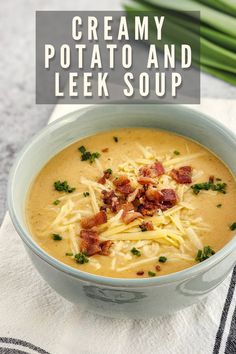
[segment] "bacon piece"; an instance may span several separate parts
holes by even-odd
[[[144,216],[153,216],[156,212],[158,209],[158,205],[155,204],[155,203],[147,201],[144,201],[142,205],[141,203],[138,207],[138,211]]]
[[[214,176],[212,175],[210,176],[209,177],[209,183],[214,183]]]
[[[133,187],[130,184],[130,180],[125,176],[121,176],[117,178],[113,181],[113,183],[118,191],[122,194],[128,195],[134,191]]]
[[[144,177],[149,177],[151,178],[158,177],[164,174],[165,172],[165,170],[161,162],[155,162],[155,163],[150,165],[144,166],[141,169],[140,167],[139,173]]]
[[[101,150],[102,152],[107,153],[109,150],[109,148],[105,148]]]
[[[177,169],[172,169],[171,173],[170,174],[171,176],[177,183],[182,184],[187,184],[192,183],[192,167],[190,166],[184,166]]]
[[[150,231],[154,230],[154,227],[152,222],[150,221],[143,221],[141,225],[139,225],[140,229],[143,231]]]
[[[163,200],[163,196],[161,192],[162,191],[158,191],[157,188],[149,187],[145,193],[146,198],[150,201],[153,201],[159,203]]]
[[[109,179],[112,173],[112,171],[108,169],[109,170],[106,170],[102,173],[104,173],[102,177],[98,179],[98,183],[103,184],[105,184],[107,179]]]
[[[105,241],[101,243],[100,244],[101,249],[100,254],[106,256],[108,256],[110,252],[109,252],[111,245],[112,247],[113,242],[109,240]]]
[[[120,208],[122,203],[122,198],[117,196],[114,191],[109,191],[103,190],[102,193],[102,199],[105,205],[109,206],[109,207],[112,212],[116,212],[121,209]]]
[[[143,185],[155,184],[156,183],[154,179],[153,178],[144,176],[145,177],[142,177],[138,178],[138,183],[142,185]]]
[[[165,172],[165,170],[161,162],[157,162],[152,165],[153,175],[154,173],[156,178],[157,177],[163,175]]]
[[[93,216],[92,217],[84,218],[81,221],[81,227],[84,229],[90,229],[96,226],[103,224],[107,222],[107,217],[106,212],[102,210]]]
[[[86,255],[91,256],[97,253],[101,252],[101,248],[99,244],[99,239],[97,231],[91,230],[81,230],[80,235],[80,236],[82,239],[80,246],[80,251],[86,253]]]
[[[125,224],[128,224],[133,221],[137,219],[138,218],[142,218],[143,216],[142,214],[138,212],[131,211],[129,212],[124,212],[122,215],[122,219]]]
[[[97,182],[104,185],[106,182],[106,178],[104,174],[103,176],[99,178]]]
[[[127,199],[127,202],[132,202],[136,199],[139,194],[139,188],[136,188],[133,193],[130,194]]]
[[[170,208],[172,207],[177,203],[177,199],[178,199],[176,194],[174,190],[172,189],[163,189],[159,192],[161,192],[163,196],[162,203],[162,205],[167,206],[165,207]]]

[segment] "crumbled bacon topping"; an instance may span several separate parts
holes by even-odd
[[[130,181],[126,176],[121,176],[117,178],[113,181],[113,183],[116,188],[116,190],[122,194],[127,195],[133,192],[134,190],[135,189],[131,186]]]
[[[156,183],[154,179],[150,177],[145,177],[147,176],[138,178],[138,183],[142,185],[156,184],[154,183]]]
[[[101,252],[101,248],[99,244],[99,239],[97,231],[91,230],[81,230],[80,235],[80,236],[82,240],[80,246],[81,253],[82,252],[87,254],[85,255],[91,256],[97,253]]]
[[[107,255],[109,255],[109,250],[112,244],[112,241],[105,241],[100,243],[99,238],[97,231],[91,230],[81,230],[80,235],[80,236],[82,240],[80,246],[80,251],[84,253],[88,256],[92,256],[96,254]]]
[[[85,218],[84,217],[81,221],[81,227],[84,229],[90,229],[96,226],[103,224],[107,222],[107,216],[105,211],[103,210],[93,216]]]
[[[102,192],[102,199],[106,207],[107,206],[108,206],[112,212],[116,212],[120,210],[121,206],[124,201],[122,197],[117,196],[113,190],[112,191],[108,191],[104,190]]]
[[[177,169],[172,169],[171,173],[170,174],[171,176],[177,183],[182,184],[187,184],[192,183],[192,167],[190,166],[184,166]]]
[[[144,216],[141,213],[133,211],[129,211],[131,212],[126,212],[122,214],[122,219],[125,224],[129,224],[130,223],[138,218],[142,218]]]
[[[100,244],[101,249],[100,254],[106,256],[110,255],[109,254],[110,248],[112,246],[113,242],[109,240],[108,240],[106,241],[105,241],[101,243]]]
[[[148,165],[140,168],[139,172],[141,176],[146,177],[152,177],[150,178],[158,177],[164,174],[165,172],[165,170],[161,162],[155,162],[154,164]]]
[[[139,225],[140,229],[143,231],[150,231],[154,230],[154,227],[152,222],[150,221],[143,221],[141,225]]]
[[[101,150],[102,152],[107,153],[109,150],[109,148],[105,148]]]
[[[111,177],[112,171],[109,169],[108,169],[103,172],[103,176],[98,179],[98,183],[103,184],[105,184],[107,179],[109,179]]]

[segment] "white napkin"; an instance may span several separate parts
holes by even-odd
[[[172,315],[150,320],[119,320],[106,318],[89,313],[68,302],[55,293],[39,275],[32,265],[26,253],[22,242],[14,229],[8,214],[7,214],[2,225],[0,232],[0,354],[22,353],[63,354],[111,354],[125,353],[196,354],[220,353],[231,354],[236,354],[236,344],[235,340],[236,328],[236,313],[234,312],[236,303],[234,296],[236,277],[236,270],[216,289],[202,302]],[[202,101],[202,105],[194,107],[215,117],[236,131],[236,123],[233,118],[236,110],[236,101],[208,99]],[[54,120],[76,107],[68,105],[66,106],[57,106],[50,120]]]

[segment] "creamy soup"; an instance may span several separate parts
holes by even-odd
[[[26,209],[27,220],[31,234],[38,244],[49,254],[64,263],[83,271],[104,276],[124,278],[138,278],[159,276],[182,270],[205,260],[223,247],[233,236],[236,225],[236,186],[234,178],[227,167],[213,154],[202,146],[184,137],[167,132],[154,129],[136,128],[127,128],[100,133],[83,139],[69,146],[52,158],[43,168],[37,176],[30,189]]]

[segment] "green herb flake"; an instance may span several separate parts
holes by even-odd
[[[163,256],[160,256],[159,258],[159,262],[164,263],[167,261],[167,257]]]
[[[87,191],[85,192],[83,192],[83,196],[86,197],[90,195],[91,194]]]
[[[236,222],[235,222],[231,224],[229,228],[230,228],[231,231],[234,231],[236,228]]]
[[[61,241],[62,240],[62,236],[61,236],[58,234],[52,234],[52,237],[54,241]]]
[[[59,201],[58,199],[53,202],[54,205],[58,205],[60,203],[60,199]]]
[[[73,256],[73,253],[68,252],[64,254],[67,256]]]
[[[80,154],[84,154],[86,152],[86,148],[83,146],[81,146],[77,149],[82,153]]]
[[[113,140],[117,143],[119,140],[117,136],[113,136]]]
[[[156,273],[151,271],[148,271],[148,273],[149,277],[153,277],[156,276]]]
[[[80,264],[84,264],[89,262],[89,260],[86,254],[82,252],[81,252],[77,254],[76,253],[75,258],[76,262]]]
[[[195,259],[196,261],[201,262],[207,259],[211,256],[215,254],[215,252],[210,246],[206,246],[202,249],[204,250],[198,250],[197,255]]]
[[[109,168],[105,170],[104,173],[110,174],[111,176],[112,172],[113,172],[111,168]]]
[[[180,152],[176,150],[173,152],[175,155],[180,155]]]
[[[69,186],[67,182],[67,181],[62,182],[59,180],[55,182],[54,181],[54,186],[55,190],[59,191],[60,192],[65,191],[63,192],[70,193],[75,192],[76,188],[72,187]]]
[[[221,208],[222,206],[222,204],[217,204],[216,206],[217,208]]]
[[[142,256],[141,255],[141,252],[137,249],[134,247],[133,247],[130,252],[134,255],[138,257]]]
[[[100,153],[96,152],[90,153],[92,152],[87,151],[85,147],[84,146],[80,146],[78,149],[81,153],[81,161],[88,161],[92,164],[95,160],[96,159],[100,157],[101,156]]]
[[[202,190],[210,190],[219,192],[224,194],[226,193],[226,189],[227,185],[226,183],[217,183],[215,184],[209,181],[209,182],[200,183],[192,185],[191,187],[193,191],[193,193],[197,195]]]

